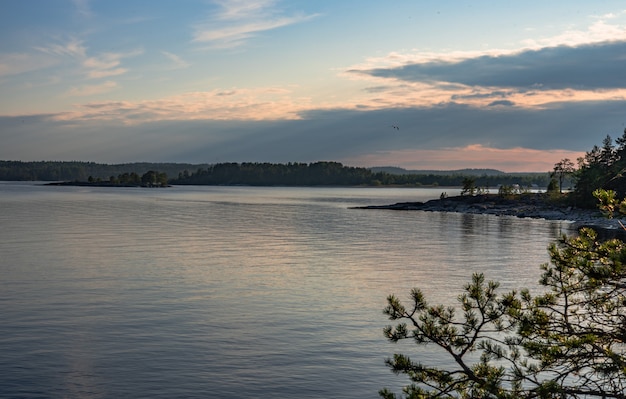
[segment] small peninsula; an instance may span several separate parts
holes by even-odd
[[[543,193],[526,193],[509,197],[493,194],[464,195],[444,197],[423,202],[404,202],[386,205],[373,205],[354,207],[350,209],[416,211],[439,212],[450,212],[470,214],[485,214],[497,216],[510,216],[522,218],[532,218],[550,220],[560,220],[573,222],[575,227],[590,227],[597,229],[619,232],[621,228],[616,220],[607,219],[599,209],[587,209],[563,204],[550,198],[549,194]]]

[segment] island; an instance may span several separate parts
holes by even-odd
[[[152,188],[165,187],[171,187],[168,183],[168,178],[166,173],[151,170],[140,176],[136,172],[119,174],[117,177],[112,176],[108,179],[104,180],[90,176],[87,181],[73,180],[75,181],[64,181],[48,183],[47,185],[64,186],[85,186],[108,187],[148,187]]]

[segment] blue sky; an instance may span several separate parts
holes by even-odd
[[[494,168],[506,171],[547,171],[562,158],[577,159],[606,136],[621,137],[626,121],[626,4],[622,1],[527,1],[523,2],[395,0],[391,2],[374,1],[178,0],[31,0],[0,3],[0,160],[75,160],[114,163],[142,161],[207,163],[224,162],[291,162],[338,161],[350,166],[396,166],[412,169]]]

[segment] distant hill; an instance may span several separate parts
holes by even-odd
[[[478,176],[491,176],[504,175],[508,173],[494,169],[470,169],[448,170],[409,170],[397,167],[385,166],[383,167],[376,167],[368,168],[373,172],[383,172],[391,174],[407,174],[430,175],[455,175]]]

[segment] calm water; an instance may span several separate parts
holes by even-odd
[[[429,361],[446,361],[437,351],[417,352],[412,344],[394,345],[385,340],[381,332],[388,321],[382,313],[387,295],[394,293],[406,299],[412,286],[422,287],[432,303],[453,303],[462,286],[476,270],[502,282],[504,289],[534,286],[540,273],[538,266],[548,260],[546,246],[569,227],[567,223],[476,215],[348,209],[355,205],[383,204],[437,198],[443,189],[176,187],[165,189],[138,189],[51,187],[30,183],[0,183],[0,398],[375,398],[383,386],[399,392],[406,379],[390,373],[383,361],[398,350]]]

